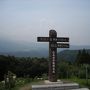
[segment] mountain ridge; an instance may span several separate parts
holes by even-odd
[[[38,42],[34,43],[34,42],[29,43],[31,42],[26,43],[24,42],[20,42],[18,43],[14,41],[2,40],[0,38],[0,55],[9,55],[19,57],[48,57],[49,51],[49,49],[48,45],[50,44],[46,43],[38,43],[40,42],[36,43]],[[67,49],[63,48],[58,48],[57,51],[59,52],[65,50],[77,50],[85,48],[86,49],[90,49],[90,45],[70,45],[70,48]]]

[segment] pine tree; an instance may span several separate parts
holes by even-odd
[[[79,50],[77,55],[76,60],[75,62],[77,63],[75,64],[79,64],[80,62],[81,54],[81,50]]]
[[[90,56],[88,52],[84,49],[81,51],[79,49],[76,60],[76,64],[90,64]]]

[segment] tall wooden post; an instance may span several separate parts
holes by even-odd
[[[49,37],[37,37],[37,41],[42,42],[49,42],[49,81],[54,82],[58,81],[57,80],[57,48],[69,48],[69,44],[67,43],[56,43],[59,42],[69,42],[69,38],[67,37],[57,37],[57,32],[54,30],[50,30],[49,33]]]
[[[54,82],[58,81],[57,80],[57,47],[51,47],[51,45],[56,44],[57,44],[57,41],[55,39],[53,42],[52,38],[56,38],[57,36],[57,32],[54,30],[50,30],[49,32],[49,36],[51,40],[50,39],[49,46],[49,81]]]

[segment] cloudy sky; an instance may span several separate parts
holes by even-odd
[[[50,29],[54,29],[56,30],[59,37],[62,36],[70,37],[70,44],[75,45],[90,45],[90,7],[90,0],[0,0],[0,40],[4,40],[16,42],[27,42],[25,43],[32,42],[37,42],[37,36],[48,36],[48,33]]]

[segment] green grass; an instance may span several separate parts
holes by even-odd
[[[19,90],[20,87],[22,87],[27,84],[31,82],[33,80],[30,78],[19,78],[16,80],[15,87],[10,89],[6,89],[4,84],[1,82],[0,83],[0,90]]]
[[[1,81],[0,84],[0,90],[4,90],[4,85]]]
[[[0,90],[18,90],[22,87],[30,85],[40,84],[44,83],[43,80],[40,80],[28,78],[17,78],[16,80],[15,87],[10,89],[5,89],[5,85],[4,84],[0,82]]]
[[[80,87],[84,88],[82,87],[90,88],[90,79],[88,79],[88,83],[86,79],[83,79],[74,78],[70,79],[65,79],[61,81],[71,82],[75,82],[79,84],[80,86]]]
[[[4,84],[0,82],[0,90],[20,90],[18,89],[26,85],[30,85],[31,83],[31,85],[40,84],[44,83],[43,80],[39,80],[35,79],[32,80],[31,78],[18,78],[16,81],[15,87],[11,89],[5,89],[5,88]],[[68,82],[75,82],[79,84],[81,88],[82,87],[85,87],[90,88],[90,79],[88,79],[88,83],[87,83],[86,79],[80,79],[76,78],[73,78],[69,79],[62,79],[62,81],[67,83]]]

